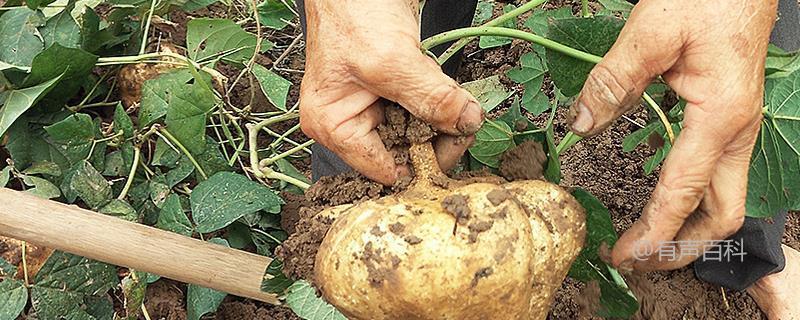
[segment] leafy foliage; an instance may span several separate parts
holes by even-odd
[[[217,230],[248,214],[263,210],[270,213],[280,213],[280,207],[283,202],[276,194],[269,189],[238,174],[226,172],[220,172],[198,185],[191,195],[191,203],[194,221],[199,232],[209,232]]]
[[[590,18],[567,18],[550,20],[547,32],[547,37],[560,43],[601,57],[612,47],[624,24],[623,20],[609,16]],[[579,93],[594,64],[576,59],[554,50],[547,49],[547,62],[553,82],[565,96],[574,96]]]
[[[332,306],[317,296],[316,291],[311,284],[304,280],[298,280],[287,289],[286,304],[300,317],[304,319],[315,320],[347,320],[344,316]]]

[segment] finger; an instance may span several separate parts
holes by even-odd
[[[463,155],[466,150],[471,146],[475,139],[474,135],[466,136],[460,136],[442,135],[438,137],[434,143],[434,148],[440,168],[444,171],[448,170],[456,166],[456,165]]]
[[[393,155],[387,150],[375,128],[384,121],[381,103],[376,102],[356,116],[346,120],[329,132],[326,145],[346,163],[355,170],[369,178],[385,185],[392,185],[397,180],[398,174]]]
[[[704,108],[690,103],[686,109],[684,127],[677,139],[664,164],[659,181],[640,219],[619,238],[612,251],[612,264],[627,270],[641,266],[636,263],[650,258],[650,254],[655,254],[654,250],[674,238],[692,212],[697,208],[716,169],[718,161],[732,137],[727,133],[736,128],[724,128],[723,121],[713,124],[705,119],[715,119],[714,108]]]
[[[681,48],[680,30],[666,30],[652,17],[664,17],[662,13],[653,14],[648,11],[667,9],[654,7],[665,2],[641,2],[634,10],[614,45],[601,61],[591,71],[578,98],[569,111],[568,118],[572,131],[581,136],[591,136],[604,130],[616,119],[638,102],[645,89],[654,78],[669,69],[678,59]],[[664,25],[677,27],[677,24],[669,23]]]
[[[454,80],[443,73],[439,65],[434,61],[420,52],[416,42],[410,42],[404,46],[391,46],[386,52],[378,51],[383,57],[375,58],[357,68],[358,77],[371,92],[398,103],[414,115],[426,121],[442,132],[453,135],[467,135],[475,133],[481,126],[484,115],[479,103],[471,94],[459,86]]]
[[[756,117],[750,126],[724,150],[713,173],[705,196],[698,209],[686,221],[677,234],[674,243],[670,243],[663,250],[672,253],[676,253],[677,258],[667,257],[662,254],[636,263],[635,270],[668,270],[680,268],[692,262],[703,255],[705,250],[717,250],[722,246],[714,243],[718,240],[725,239],[740,229],[744,221],[749,167],[753,147],[760,125],[760,117]]]

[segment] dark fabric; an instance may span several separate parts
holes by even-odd
[[[746,218],[743,228],[730,238],[742,245],[743,261],[737,258],[727,259],[723,261],[698,261],[694,263],[695,272],[699,278],[708,282],[736,290],[744,290],[763,276],[783,270],[785,263],[780,241],[785,228],[786,212],[779,213],[771,220]],[[470,25],[475,10],[476,0],[429,0],[422,14],[422,39],[438,33]],[[780,18],[776,24],[771,39],[774,44],[788,51],[800,50],[800,8],[795,0],[780,0]],[[351,170],[340,158],[319,144],[314,144],[312,148],[312,170],[314,182],[323,176],[333,175]],[[458,68],[461,58],[459,54],[442,67],[446,73],[453,76]],[[305,24],[303,0],[297,0],[298,9],[301,14],[301,23],[305,31]],[[441,54],[450,44],[434,48],[433,53]]]
[[[459,28],[470,26],[476,9],[477,0],[428,0],[422,12],[421,31],[421,39],[443,32]],[[320,144],[313,144],[312,148],[312,180],[316,181],[324,176],[328,176],[350,171],[350,167],[334,153]],[[462,59],[460,52],[442,66],[444,72],[451,76],[455,75]],[[301,25],[305,34],[306,26],[304,4],[304,0],[297,0],[296,3],[301,17]],[[438,55],[444,52],[451,44],[444,44],[430,50]]]
[[[785,266],[785,260],[781,245],[781,239],[785,230],[786,212],[779,212],[772,220],[762,219],[746,218],[742,228],[735,234],[729,238],[742,244],[745,253],[744,260],[735,259],[729,262],[697,260],[694,265],[696,275],[702,280],[731,289],[741,291],[746,289],[759,279],[769,274],[781,271]],[[779,18],[774,27],[770,42],[785,50],[792,51],[800,49],[800,7],[796,0],[779,0]]]
[[[741,249],[743,256],[733,256],[722,259],[699,259],[695,262],[694,266],[697,277],[707,282],[735,290],[741,291],[746,289],[759,279],[769,274],[783,270],[785,261],[781,245],[781,239],[785,229],[786,217],[786,211],[779,213],[771,219],[762,219],[746,218],[742,228],[735,234],[729,238],[733,243],[735,248]]]

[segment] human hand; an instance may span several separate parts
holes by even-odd
[[[576,103],[570,110],[571,129],[581,136],[590,136],[602,131],[639,101],[640,96],[650,82],[659,74],[687,103],[682,130],[663,165],[659,181],[640,219],[615,243],[611,258],[613,264],[623,269],[650,270],[675,269],[686,265],[696,259],[695,255],[682,256],[674,261],[659,260],[658,250],[649,256],[641,257],[641,251],[672,246],[680,254],[681,245],[692,241],[721,240],[736,232],[744,221],[749,163],[762,118],[764,67],[770,32],[776,17],[777,0],[752,1],[744,0],[716,1],[667,0],[644,0],[637,4],[614,46],[592,71]]]
[[[392,155],[385,147],[375,129],[384,119],[381,97],[397,102],[411,113],[429,123],[442,133],[434,143],[439,163],[444,169],[454,166],[472,141],[483,120],[483,112],[476,99],[444,73],[436,62],[422,53],[419,46],[418,0],[349,0],[343,1],[317,0],[306,2],[307,24],[307,45],[306,72],[302,82],[300,96],[300,121],[303,132],[338,155],[349,165],[366,176],[381,183],[391,185],[400,176],[408,174],[408,168],[396,166]],[[455,136],[468,136],[466,140]]]

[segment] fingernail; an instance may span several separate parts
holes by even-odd
[[[459,132],[465,135],[473,134],[479,130],[481,126],[484,119],[484,114],[482,109],[478,103],[474,101],[470,101],[467,105],[462,112],[460,116],[457,124],[457,128]]]
[[[580,101],[577,105],[573,107],[570,111],[573,121],[572,121],[571,129],[577,133],[586,133],[592,130],[594,126],[593,116],[590,110]]]

